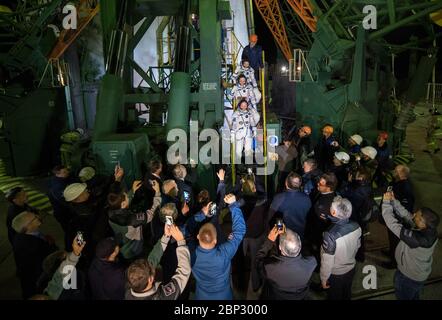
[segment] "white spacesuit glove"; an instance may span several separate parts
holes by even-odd
[[[230,139],[231,143],[234,143],[235,141],[235,132],[236,131],[232,130],[230,132]]]
[[[258,128],[254,127],[252,129],[252,136],[255,138],[257,135],[257,129]]]

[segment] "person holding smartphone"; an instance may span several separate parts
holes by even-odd
[[[256,256],[258,271],[261,285],[263,285],[261,299],[268,300],[302,300],[307,297],[310,280],[313,272],[317,265],[316,259],[312,256],[308,257],[304,257],[300,254],[302,246],[301,240],[298,234],[291,230],[286,228],[281,219],[270,231],[265,241]],[[277,246],[276,241],[279,236],[279,254],[272,254],[274,247]]]
[[[173,176],[178,188],[178,195],[182,202],[188,204],[189,208],[193,209],[194,203],[194,197],[192,188],[191,184],[187,181],[185,180],[187,175],[187,171],[186,167],[180,164],[178,164],[173,167],[172,172]]]
[[[217,232],[215,226],[211,223],[204,224],[200,229],[197,236],[198,244],[195,249],[191,247],[192,259],[192,272],[196,280],[196,285],[195,300],[229,300],[233,299],[233,294],[231,286],[231,261],[237,250],[246,232],[246,228],[244,218],[241,210],[233,194],[228,194],[224,199],[225,203],[228,204],[232,215],[232,234],[227,241],[221,244],[217,244]]]

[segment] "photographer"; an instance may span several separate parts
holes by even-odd
[[[298,234],[287,228],[283,225],[281,229],[277,226],[273,227],[263,245],[257,254],[256,258],[261,281],[264,285],[262,290],[261,299],[270,300],[302,300],[307,297],[310,279],[317,263],[314,257],[303,258],[301,254],[301,240]],[[279,244],[280,254],[276,253],[272,253],[272,249],[276,249],[276,239],[280,235]]]
[[[44,292],[47,295],[53,300],[68,300],[77,298],[85,298],[84,293],[80,291],[85,289],[78,285],[78,272],[75,268],[81,256],[81,254],[87,242],[80,240],[78,236],[76,236],[72,243],[72,252],[68,253],[64,253],[66,257],[57,269],[47,286]],[[64,287],[66,283],[70,283],[72,285],[72,289],[65,289]],[[69,282],[65,277],[70,276]]]
[[[395,197],[394,192],[388,192],[384,194],[382,208],[382,214],[386,224],[389,229],[400,241],[395,250],[395,256],[398,268],[395,274],[394,281],[395,293],[398,300],[418,300],[420,292],[432,271],[433,253],[438,241],[438,236],[437,227],[440,221],[439,216],[431,209],[424,207],[412,214],[405,209]]]
[[[213,224],[209,223],[204,224],[200,229],[197,237],[199,244],[195,250],[192,250],[192,260],[193,264],[192,271],[196,281],[196,287],[195,300],[202,300],[212,299],[219,300],[231,300],[233,296],[230,284],[231,260],[235,254],[244,236],[246,229],[243,216],[235,197],[233,194],[229,194],[223,199],[229,206],[232,216],[233,225],[232,228],[232,235],[229,240],[221,244],[217,244],[217,232]]]
[[[176,300],[184,290],[191,274],[190,261],[190,254],[183,235],[177,226],[173,225],[165,225],[163,237],[157,243],[149,255],[148,259],[139,259],[133,262],[127,270],[127,274],[128,288],[125,296],[126,300]],[[176,240],[177,244],[176,254],[178,258],[178,266],[171,280],[165,284],[155,281],[156,268],[167,245],[171,237]]]
[[[126,259],[131,259],[140,255],[143,249],[143,233],[142,231],[143,225],[150,223],[156,210],[161,203],[161,196],[158,183],[154,182],[153,187],[156,192],[153,206],[144,212],[134,213],[129,209],[131,195],[141,187],[141,181],[134,181],[131,192],[128,194],[121,189],[117,190],[108,194],[109,218],[109,223],[115,234],[117,241],[120,246],[122,256]]]

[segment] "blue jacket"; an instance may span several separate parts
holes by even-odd
[[[192,256],[192,272],[196,280],[196,287],[195,300],[231,300],[233,297],[230,282],[231,260],[235,254],[246,232],[246,227],[242,212],[237,203],[234,203],[229,206],[232,216],[232,239],[225,242],[210,250],[204,249],[199,246],[191,252]]]
[[[284,223],[286,227],[297,233],[303,239],[307,215],[311,207],[311,201],[309,197],[304,193],[298,190],[287,190],[284,192],[276,195],[273,200],[270,209],[270,219],[272,218],[274,213],[278,212],[282,213]]]
[[[262,57],[262,47],[258,45],[255,45],[252,49],[248,44],[244,49],[242,55],[242,59],[243,61],[246,57],[249,61],[250,65],[253,69],[263,68]]]

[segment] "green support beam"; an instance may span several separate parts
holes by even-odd
[[[423,8],[427,8],[432,5],[434,4],[430,2],[427,3],[421,3],[412,5],[408,5],[403,7],[396,7],[395,9],[395,13],[408,12],[412,10],[422,9]],[[363,19],[366,15],[367,14],[362,13],[351,16],[343,17],[342,16],[342,21],[345,23],[355,20],[359,20]],[[378,18],[384,15],[389,13],[389,9],[383,9],[381,10],[377,10],[377,12]]]
[[[212,128],[215,124],[212,119],[219,123],[223,122],[223,105],[222,96],[223,91],[220,84],[220,72],[222,64],[221,49],[221,23],[218,17],[217,7],[214,3],[214,0],[200,0],[199,14],[200,16],[200,33],[201,53],[200,60],[201,82],[199,92],[200,92],[199,113],[199,122],[206,128]],[[210,112],[216,112],[216,117],[207,117]]]
[[[189,121],[190,99],[190,89],[191,79],[189,74],[184,72],[174,72],[171,77],[171,88],[169,94],[168,114],[167,131],[172,129],[179,128],[184,130],[188,132]]]
[[[130,40],[128,47],[128,52],[130,52],[134,50],[155,19],[157,17],[153,16],[147,16],[139,28]]]
[[[389,15],[390,24],[392,24],[396,23],[396,14],[394,0],[387,0],[388,9]]]
[[[118,21],[118,16],[119,6],[120,0],[108,0],[106,1],[100,1],[100,14],[102,30],[103,40],[103,51],[104,61],[107,61],[107,56],[110,45],[110,38],[112,30],[116,29]]]
[[[158,86],[151,78],[131,57],[127,56],[126,60],[127,60],[130,66],[141,76],[143,80],[145,80],[154,92],[158,93],[162,91]]]
[[[118,116],[124,105],[124,87],[122,78],[115,75],[106,74],[101,81],[97,102],[97,109],[95,119],[93,138],[94,141],[100,139],[108,134],[114,134],[117,128]]]
[[[384,36],[389,33],[416,20],[429,15],[429,14],[437,11],[441,9],[442,9],[442,1],[438,3],[415,14],[395,23],[388,26],[380,30],[374,32],[370,34],[369,39],[370,40],[374,40]]]

